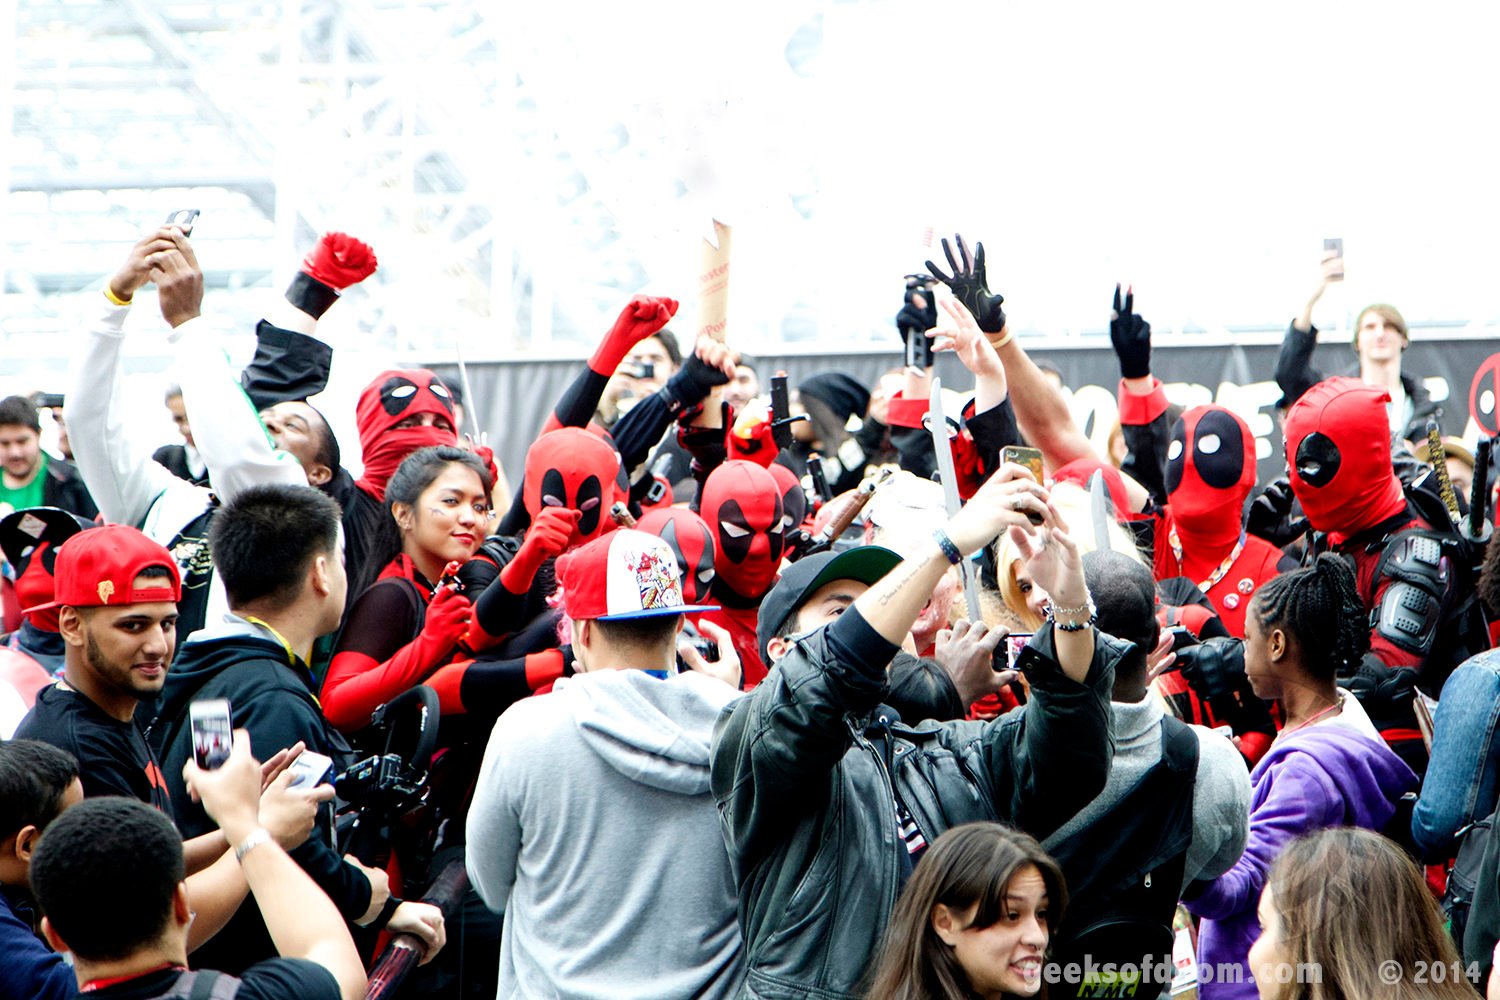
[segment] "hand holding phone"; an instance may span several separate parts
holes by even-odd
[[[1325,282],[1344,281],[1343,238],[1328,238],[1324,240],[1322,263],[1322,272]]]
[[[304,750],[287,769],[293,774],[288,786],[292,788],[311,788],[329,781],[333,767],[333,760],[328,756],[311,751]]]
[[[1006,446],[1001,449],[1000,459],[1002,464],[1013,463],[1028,469],[1039,485],[1045,485],[1043,474],[1043,457],[1040,449],[1018,446]],[[1044,519],[1040,514],[1027,510],[1027,517],[1035,525],[1041,525]]]
[[[233,736],[230,705],[228,699],[207,699],[190,703],[190,728],[195,764],[205,770],[216,770],[228,760],[233,747]]]
[[[166,224],[176,226],[183,231],[184,236],[191,236],[196,220],[200,214],[200,209],[184,209],[170,212],[166,219]]]

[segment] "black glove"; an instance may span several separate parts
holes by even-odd
[[[1144,319],[1133,313],[1133,292],[1127,290],[1122,308],[1120,284],[1115,287],[1110,329],[1111,342],[1118,358],[1122,377],[1130,379],[1150,376],[1150,355],[1151,351],[1150,326]]]
[[[961,235],[955,235],[962,265],[955,259],[947,239],[942,240],[943,249],[953,273],[950,277],[929,261],[925,262],[928,271],[949,286],[955,296],[974,316],[981,330],[987,333],[998,334],[1005,328],[1006,318],[1002,308],[1003,296],[991,293],[987,286],[983,243],[977,243],[972,257]]]
[[[897,315],[895,321],[905,348],[905,365],[926,369],[933,365],[931,342],[925,332],[936,326],[937,319],[935,303],[930,290],[922,285],[906,289],[904,305]],[[926,304],[920,307],[913,299],[920,294]]]
[[[691,457],[691,475],[696,479],[706,478],[709,473],[727,460],[728,454],[726,432],[732,425],[733,413],[729,403],[720,403],[723,427],[703,427],[691,426],[685,422],[680,424],[677,434],[679,444]]]
[[[1280,478],[1268,485],[1251,503],[1247,517],[1246,528],[1247,533],[1259,537],[1279,548],[1289,545],[1308,531],[1308,521],[1303,517],[1290,517],[1295,496],[1287,478]]]
[[[1236,638],[1211,638],[1180,649],[1176,654],[1176,665],[1194,693],[1202,700],[1206,702],[1230,693],[1245,683],[1243,641]]]
[[[673,414],[702,402],[714,388],[728,383],[731,379],[722,370],[704,363],[695,353],[688,356],[678,371],[671,377],[660,391]]]
[[[1413,705],[1416,693],[1417,671],[1409,667],[1389,667],[1372,654],[1366,654],[1353,676],[1341,680],[1341,684],[1357,697],[1377,728],[1386,728],[1394,724],[1404,724],[1406,728],[1414,728],[1415,711]]]

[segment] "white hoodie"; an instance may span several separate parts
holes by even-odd
[[[492,733],[467,822],[468,868],[472,883],[490,908],[505,912],[498,996],[594,998],[735,996],[744,972],[735,887],[710,789],[709,751],[714,721],[739,692],[707,676],[690,672],[664,679],[629,669],[596,671],[559,681],[552,694],[520,701],[502,715]]]

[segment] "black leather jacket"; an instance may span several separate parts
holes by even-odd
[[[929,844],[952,825],[984,820],[1007,822],[1043,839],[1103,789],[1112,757],[1110,699],[1115,665],[1126,646],[1100,634],[1086,684],[1070,681],[1054,662],[1051,631],[1039,632],[1028,657],[1032,699],[1028,705],[992,722],[901,723],[881,702],[893,648],[851,608],[833,625],[800,640],[755,690],[727,708],[718,723],[712,753],[712,784],[740,893],[740,921],[749,958],[743,996],[758,998],[854,998],[874,961],[908,864],[894,809],[898,795]]]

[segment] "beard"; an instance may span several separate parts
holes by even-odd
[[[165,674],[164,669],[160,683],[154,684],[138,680],[132,671],[133,661],[116,661],[109,658],[90,632],[85,634],[85,647],[87,659],[94,672],[112,684],[124,689],[141,701],[148,701],[156,697],[164,684]]]

